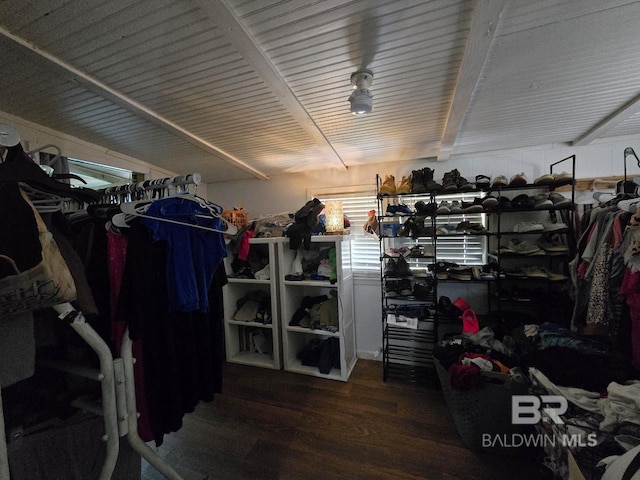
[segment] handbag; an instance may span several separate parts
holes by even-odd
[[[6,276],[0,280],[0,320],[7,316],[36,310],[71,301],[76,300],[76,291],[75,282],[52,234],[47,228],[40,215],[23,191],[22,196],[25,202],[31,206],[36,221],[41,248],[42,260],[33,267],[23,271],[19,270],[14,260],[8,256],[0,254],[0,261],[8,265],[14,274]]]

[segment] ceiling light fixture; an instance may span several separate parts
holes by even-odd
[[[349,110],[355,115],[365,115],[369,113],[373,110],[373,96],[369,89],[373,80],[373,73],[369,70],[363,70],[355,72],[351,76],[351,85],[354,90],[348,99],[351,105]]]

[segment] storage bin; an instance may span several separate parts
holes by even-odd
[[[529,394],[529,383],[512,381],[507,375],[499,374],[490,376],[485,376],[482,387],[465,390],[458,390],[451,387],[449,374],[438,359],[433,359],[447,405],[452,416],[457,430],[465,447],[474,450],[494,453],[504,455],[515,455],[521,453],[520,443],[525,441],[524,435],[533,434],[533,427],[526,425],[513,425],[511,418],[511,399],[513,394]]]

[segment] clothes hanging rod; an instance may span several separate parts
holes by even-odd
[[[97,190],[99,193],[109,195],[116,195],[151,190],[164,189],[170,187],[175,187],[192,184],[197,186],[200,184],[201,178],[200,173],[191,173],[178,176],[149,180],[128,184],[115,186]]]

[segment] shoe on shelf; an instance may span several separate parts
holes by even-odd
[[[512,205],[511,201],[508,197],[502,196],[500,196],[498,200],[498,204],[496,210],[499,211],[503,211],[512,210]]]
[[[533,197],[534,201],[534,209],[547,209],[553,206],[553,202],[550,198],[549,194],[542,193],[536,195]]]
[[[413,218],[408,218],[398,230],[397,232],[397,236],[402,237],[412,237],[416,228],[415,221]]]
[[[508,186],[509,182],[509,181],[506,176],[502,175],[495,176],[491,184],[491,187],[497,188],[498,187],[503,187]]]
[[[550,271],[550,270],[544,267],[541,267],[547,275],[550,281],[563,281],[568,280],[569,277],[563,274]]]
[[[541,225],[543,225],[543,230],[546,232],[552,232],[557,231],[566,230],[569,228],[568,227],[565,223],[561,222],[545,222]]]
[[[519,254],[528,255],[534,254],[540,252],[541,250],[539,246],[530,240],[514,239],[509,240],[508,248],[515,253]]]
[[[559,173],[553,174],[553,185],[557,187],[558,186],[569,184],[573,182],[573,175],[567,172],[564,171]]]
[[[535,205],[535,199],[525,194],[520,194],[515,197],[511,200],[511,204],[513,209],[527,210],[532,209]]]
[[[428,216],[432,215],[436,212],[437,206],[435,202],[431,202],[427,203],[421,200],[420,200],[415,203],[414,207],[415,207],[416,211],[419,215]]]
[[[434,176],[435,172],[434,170],[427,167],[423,168],[424,175],[425,185],[426,190],[431,193],[436,192],[442,190],[442,185],[438,183],[434,180]]]
[[[538,231],[542,231],[545,229],[541,223],[533,221],[523,221],[513,226],[513,232],[521,233]]]
[[[460,172],[456,169],[454,169],[445,173],[443,177],[442,184],[442,192],[455,191],[458,189],[458,184],[460,177]]]
[[[396,195],[396,188],[395,177],[392,175],[385,175],[384,180],[381,185],[378,192],[382,195]]]
[[[522,269],[523,272],[527,278],[548,278],[548,276],[544,270],[543,270],[538,266],[533,265],[531,266],[523,266]]]
[[[413,276],[409,265],[403,256],[399,256],[395,261],[396,267],[396,277],[408,277]]]
[[[436,210],[436,214],[439,215],[445,215],[450,213],[450,210],[451,206],[449,202],[445,200],[446,201],[441,201]]]
[[[413,294],[417,299],[424,300],[429,300],[432,294],[433,290],[433,281],[422,281],[422,280],[413,284]]]
[[[409,207],[403,203],[398,204],[391,204],[387,205],[386,211],[386,215],[395,216],[403,216],[412,215],[413,213]]]
[[[568,206],[572,204],[571,199],[568,198],[559,193],[555,192],[551,192],[549,195],[549,199],[552,203],[553,204],[553,208],[559,208]]]
[[[401,296],[407,296],[412,295],[413,291],[413,287],[412,282],[408,279],[401,279],[403,280],[399,280],[397,286],[398,290],[398,294]]]
[[[425,255],[425,250],[423,245],[415,245],[410,248],[409,254],[408,256],[413,258],[417,258],[424,257]]]
[[[526,177],[523,172],[520,172],[520,173],[513,175],[510,180],[508,186],[511,187],[522,187],[527,185],[528,181]]]
[[[535,179],[533,183],[536,185],[552,185],[554,182],[554,178],[553,174],[543,174]]]
[[[463,212],[461,203],[457,200],[453,200],[451,203],[450,208],[450,213],[453,214],[462,214]]]
[[[395,257],[393,258],[389,258],[386,262],[383,272],[383,276],[386,277],[398,277],[398,264],[397,262],[399,257]]]
[[[389,257],[396,258],[400,256],[400,253],[398,249],[389,247],[385,249],[384,254],[385,257]]]
[[[470,267],[457,265],[458,266],[450,266],[448,273],[449,278],[459,280],[466,281],[470,281],[472,278],[472,271]]]
[[[465,191],[472,190],[475,186],[465,178],[461,176],[458,177],[457,185],[457,189],[461,191]]]
[[[491,184],[491,180],[489,176],[484,175],[480,174],[482,175],[476,175],[475,180],[476,188],[481,189],[485,189],[489,188]]]
[[[484,210],[482,199],[477,197],[471,202],[462,202],[462,209],[463,213],[482,213]]]
[[[487,195],[481,199],[481,203],[484,211],[493,211],[498,205],[498,198],[490,195]]]
[[[384,285],[385,296],[390,297],[395,297],[399,295],[398,288],[398,281],[396,280],[385,280]]]
[[[402,176],[401,180],[396,187],[396,193],[399,194],[407,194],[411,193],[411,176]]]
[[[552,253],[565,253],[569,251],[568,246],[564,242],[562,236],[558,234],[546,233],[539,238],[537,242],[538,246],[547,252]]]
[[[410,193],[415,194],[426,193],[426,188],[423,168],[418,170],[413,170],[411,175],[410,186]]]

